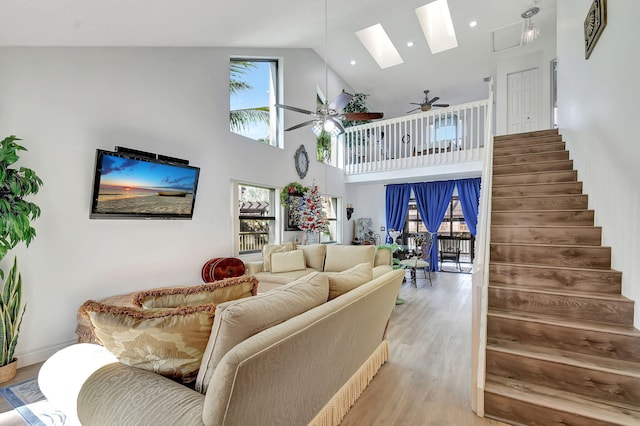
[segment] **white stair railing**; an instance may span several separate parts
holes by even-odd
[[[492,159],[493,145],[493,134],[492,130],[493,116],[494,82],[490,79],[489,86],[489,96],[485,130],[486,130],[483,167],[477,231],[476,238],[476,256],[474,262],[472,276],[473,299],[472,304],[472,407],[477,416],[484,417],[484,393],[486,374],[487,319],[488,301],[489,261],[491,216]]]
[[[441,164],[447,164],[482,160],[482,149],[486,144],[486,138],[490,131],[487,127],[490,104],[488,99],[428,111],[347,128],[344,135],[345,159],[345,174],[352,174],[383,171]]]

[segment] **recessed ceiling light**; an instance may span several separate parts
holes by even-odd
[[[415,9],[420,24],[432,54],[434,54],[457,47],[458,45],[453,24],[448,6],[447,0],[437,0]]]
[[[412,41],[408,41],[410,42],[407,42],[407,47],[413,47],[414,43]]]
[[[352,65],[356,65],[356,61],[355,60],[351,60],[350,63]]]
[[[358,37],[370,54],[381,68],[383,69],[403,63],[403,60],[380,23],[356,32],[356,36]]]
[[[475,21],[471,21],[469,24],[469,27],[473,28],[477,26],[477,21],[473,20]]]

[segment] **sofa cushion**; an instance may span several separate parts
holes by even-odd
[[[371,265],[368,263],[361,263],[350,269],[340,272],[325,272],[329,281],[329,293],[328,300],[333,299],[373,279],[373,274]]]
[[[376,246],[372,245],[355,246],[339,245],[327,245],[327,252],[324,267],[324,271],[329,272],[340,272],[351,268],[361,263],[369,263],[373,269]]]
[[[76,343],[100,343],[94,334],[89,316],[82,305],[77,312],[77,319],[76,334],[78,338]],[[100,303],[107,305],[135,307],[133,301],[137,293],[137,292],[130,293],[112,296],[100,300]]]
[[[196,382],[196,390],[205,394],[216,367],[225,354],[237,344],[267,328],[281,323],[327,301],[329,285],[327,276],[314,272],[303,277],[291,283],[254,297],[223,303],[217,306],[210,338],[207,344],[201,367]]]
[[[302,250],[293,250],[291,251],[271,253],[271,273],[288,272],[302,270],[306,269],[304,254]]]
[[[324,266],[327,244],[313,244],[311,245],[301,245],[297,247],[304,252],[305,263],[308,268],[312,268],[318,271],[322,271]]]
[[[187,384],[195,380],[211,330],[216,304],[165,309],[145,309],[107,305],[93,301],[88,301],[82,306],[90,319],[93,330],[100,343],[124,364],[148,370]]]
[[[277,252],[282,252],[294,250],[296,249],[296,244],[294,241],[282,244],[268,244],[264,246],[262,251],[263,265],[263,272],[271,272],[271,268],[270,264],[271,254]]]
[[[171,287],[146,290],[137,293],[133,300],[133,304],[140,307],[149,308],[168,308],[184,306],[194,306],[212,303],[217,304],[227,301],[251,296],[257,294],[258,280],[257,278],[244,275],[239,277],[225,279],[196,286],[178,287]]]

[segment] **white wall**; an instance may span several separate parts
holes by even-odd
[[[637,106],[640,89],[638,74],[640,63],[636,41],[637,29],[637,18],[640,14],[640,1],[607,1],[607,25],[589,59],[584,59],[583,23],[592,0],[564,0],[557,3],[558,31],[559,127],[569,148],[585,192],[589,195],[589,207],[595,209],[597,225],[603,226],[603,245],[612,247],[612,267],[623,272],[623,294],[635,301],[635,326],[640,328],[640,215],[640,168],[638,164],[640,153]]]
[[[24,280],[25,299],[28,305],[17,350],[21,366],[44,359],[56,349],[75,340],[76,310],[84,301],[151,287],[201,283],[200,268],[210,258],[232,255],[232,217],[230,182],[236,180],[280,187],[298,179],[292,156],[301,143],[314,159],[315,139],[308,128],[286,133],[284,150],[251,141],[229,132],[229,87],[228,60],[231,55],[282,57],[285,84],[284,103],[313,110],[317,86],[324,87],[324,68],[322,60],[310,50],[263,50],[200,48],[0,48],[0,137],[15,133],[29,150],[22,157],[20,164],[34,169],[44,181],[44,187],[33,200],[42,207],[42,216],[34,223],[38,235],[27,250],[22,244],[7,256],[0,265],[6,270],[16,254]],[[96,148],[112,149],[117,145],[188,159],[201,170],[193,220],[89,220],[89,213]],[[336,196],[344,196],[342,171],[311,160],[308,176],[301,182],[306,185],[318,184],[323,192]],[[346,86],[333,75],[330,81],[330,100]],[[286,127],[307,119],[304,115],[286,112]]]

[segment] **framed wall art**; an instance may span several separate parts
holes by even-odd
[[[606,0],[593,0],[590,8],[584,22],[585,59],[589,58],[595,46],[607,23],[606,8]]]

